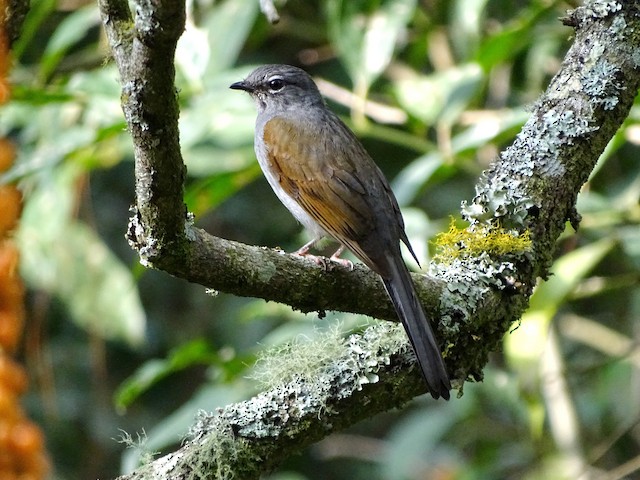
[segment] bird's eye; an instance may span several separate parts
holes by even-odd
[[[282,89],[285,85],[285,83],[283,79],[279,78],[272,78],[268,83],[269,89],[272,91],[278,91]]]

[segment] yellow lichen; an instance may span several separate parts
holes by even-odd
[[[439,234],[434,242],[437,250],[434,260],[443,263],[450,263],[455,259],[466,258],[479,255],[485,252],[493,256],[499,256],[524,253],[531,249],[531,242],[528,230],[522,233],[506,230],[500,226],[481,224],[473,225],[465,229],[456,227],[453,217],[448,231]]]

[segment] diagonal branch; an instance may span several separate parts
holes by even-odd
[[[474,200],[462,211],[471,224],[470,230],[497,225],[519,232],[530,232],[532,251],[498,258],[486,253],[432,266],[432,277],[419,277],[419,292],[431,317],[437,319],[440,338],[444,339],[447,365],[460,386],[466,378],[480,379],[489,352],[495,349],[512,323],[523,313],[538,276],[546,277],[556,241],[568,220],[577,227],[579,220],[574,201],[602,151],[626,117],[640,84],[640,8],[636,2],[589,1],[563,20],[576,29],[575,40],[560,69],[515,141],[480,179]],[[305,311],[331,309],[361,312],[381,318],[393,317],[376,276],[359,267],[350,273],[339,268],[327,272],[308,262],[277,251],[261,249],[213,237],[191,225],[182,200],[183,165],[178,146],[177,109],[172,60],[176,42],[184,23],[184,6],[179,2],[138,2],[133,22],[123,0],[99,0],[103,19],[121,76],[123,109],[135,144],[137,208],[130,224],[129,239],[143,263],[215,289],[288,303]],[[335,358],[321,364],[315,377],[297,377],[248,401],[229,406],[214,415],[202,415],[193,432],[193,439],[179,450],[122,478],[203,478],[213,473],[235,473],[238,478],[256,478],[305,445],[359,420],[404,403],[423,391],[410,351],[389,325],[380,325],[346,341]]]
[[[248,401],[230,405],[212,414],[202,412],[191,430],[192,440],[177,451],[143,466],[133,474],[121,476],[121,480],[204,478],[227,478],[258,479],[262,473],[272,470],[295,452],[327,436],[332,432],[341,430],[377,413],[401,406],[412,398],[425,392],[424,383],[400,325],[387,323],[377,328],[370,329],[362,335],[354,335],[342,343],[341,354],[335,356],[329,369],[325,364],[312,374],[295,377],[292,381],[264,392]]]

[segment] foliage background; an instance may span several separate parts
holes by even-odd
[[[22,223],[16,235],[22,250],[22,271],[30,289],[23,353],[33,384],[27,407],[45,430],[57,478],[108,478],[134,467],[141,455],[165,451],[181,441],[198,409],[210,409],[251,396],[261,388],[253,365],[261,352],[289,341],[301,343],[361,327],[372,320],[351,315],[303,316],[282,305],[218,294],[139,266],[123,237],[133,197],[132,151],[119,104],[120,92],[115,68],[109,61],[96,4],[79,1],[34,0],[20,39],[14,48],[14,99],[0,114],[0,134],[13,138],[21,148],[15,168],[0,177],[0,182],[18,182],[26,196]],[[503,0],[329,0],[280,4],[281,22],[269,26],[254,0],[189,1],[189,20],[176,56],[181,107],[181,142],[189,173],[186,200],[198,224],[217,236],[294,251],[306,238],[263,180],[251,148],[255,110],[248,97],[227,88],[262,63],[289,63],[302,66],[319,79],[330,104],[349,123],[390,179],[403,209],[409,235],[420,258],[429,258],[432,236],[445,229],[463,200],[473,198],[475,179],[502,148],[510,143],[527,117],[527,111],[559,66],[573,34],[557,20],[573,4],[557,1],[508,2]],[[536,291],[530,310],[486,370],[484,383],[465,385],[464,397],[445,403],[419,398],[402,410],[382,415],[321,442],[290,461],[270,479],[570,478],[571,469],[590,465],[616,479],[640,468],[639,383],[640,170],[636,161],[640,139],[639,111],[636,107],[609,147],[580,197],[578,208],[584,218],[579,233],[569,228],[560,242],[553,277]],[[128,450],[119,440],[130,436],[144,448]]]

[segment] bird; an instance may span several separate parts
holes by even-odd
[[[408,239],[398,203],[386,178],[356,136],[326,104],[315,82],[304,70],[290,65],[272,64],[258,67],[243,80],[230,85],[231,89],[248,92],[255,102],[257,109],[254,144],[256,157],[265,177],[278,198],[292,214],[313,235],[313,240],[294,253],[305,255],[316,240],[329,236],[342,245],[332,258],[337,261],[342,250],[345,246],[362,262],[379,275],[410,340],[430,394],[434,398],[449,399],[451,386],[447,370],[432,327],[419,301],[409,271],[402,258],[400,242],[405,244],[414,259],[418,261]]]

